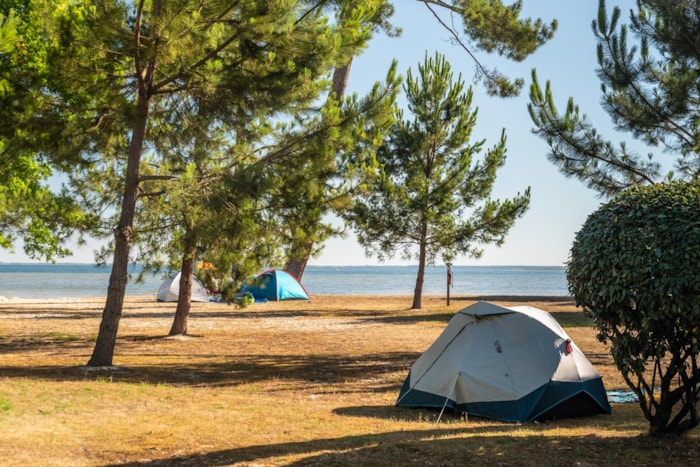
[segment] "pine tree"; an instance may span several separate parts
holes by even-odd
[[[472,110],[472,89],[465,90],[461,75],[455,81],[449,63],[437,52],[434,58],[426,57],[416,76],[409,70],[404,88],[412,120],[404,120],[402,112],[398,111],[397,120],[376,157],[382,169],[372,189],[357,198],[351,212],[347,216],[367,253],[383,260],[399,253],[406,259],[418,258],[418,270],[412,308],[421,308],[425,266],[434,263],[438,255],[448,262],[458,255],[480,256],[479,244],[493,243],[500,245],[517,218],[522,216],[529,206],[529,187],[524,194],[505,201],[493,200],[490,196],[497,171],[506,161],[505,132],[494,147],[486,150],[483,160],[475,158],[484,148],[485,141],[470,142],[472,131],[476,123],[476,110]]]
[[[529,109],[537,134],[547,142],[550,148],[549,159],[567,176],[580,178],[587,186],[608,197],[635,185],[656,183],[666,178],[698,179],[700,175],[700,160],[697,143],[700,139],[700,124],[697,118],[697,104],[700,99],[698,64],[699,56],[694,38],[700,36],[700,3],[694,2],[639,1],[639,11],[630,11],[630,25],[620,24],[621,12],[616,6],[609,19],[604,0],[600,0],[597,20],[593,22],[593,30],[598,42],[598,75],[601,81],[603,108],[610,116],[616,128],[627,133],[644,144],[676,156],[675,172],[662,173],[662,164],[653,154],[643,155],[631,150],[623,142],[618,147],[604,137],[574,102],[573,98],[569,99],[564,113],[560,114],[555,106],[550,81],[543,92],[533,70]],[[632,45],[631,37],[637,38],[638,44]]]
[[[190,303],[191,277],[196,259],[206,258],[216,269],[199,272],[218,282],[224,299],[234,301],[242,281],[264,266],[277,266],[282,249],[292,243],[312,215],[318,212],[317,200],[318,186],[327,183],[328,174],[335,174],[336,150],[359,154],[361,145],[369,139],[377,139],[374,128],[382,128],[384,119],[390,118],[394,95],[393,68],[385,86],[379,86],[363,99],[350,99],[341,107],[332,99],[319,109],[313,104],[320,92],[327,92],[329,82],[296,69],[284,71],[288,56],[279,54],[280,63],[254,56],[247,57],[244,66],[231,68],[224,79],[216,85],[210,84],[190,99],[189,106],[181,105],[176,118],[168,121],[167,130],[156,145],[167,161],[166,165],[151,157],[144,169],[155,166],[160,174],[148,178],[160,181],[146,193],[135,223],[139,227],[133,240],[140,251],[139,259],[153,271],[166,264],[169,269],[180,268],[181,280],[177,309],[170,334],[186,334]],[[367,32],[362,15],[374,15],[374,10],[361,8],[362,2],[356,2],[355,25],[339,25],[336,29],[342,54],[349,54],[366,42]],[[239,61],[238,54],[232,53],[225,60]],[[155,228],[153,222],[168,226],[166,230]],[[277,45],[270,39],[265,46],[272,49]],[[291,39],[284,36],[285,45]]]
[[[630,388],[639,395],[639,404],[650,423],[650,434],[680,434],[697,426],[698,366],[697,324],[699,291],[692,268],[697,264],[698,239],[697,230],[700,122],[696,116],[700,95],[697,39],[700,35],[700,1],[672,2],[656,0],[638,0],[636,10],[630,10],[629,24],[620,24],[621,9],[614,8],[610,17],[602,0],[592,29],[596,37],[603,109],[609,114],[616,129],[627,133],[651,150],[658,149],[675,157],[675,170],[663,174],[662,163],[651,151],[645,158],[622,143],[618,147],[604,137],[570,97],[563,115],[557,111],[549,81],[543,93],[533,71],[529,109],[538,134],[550,145],[549,158],[565,176],[580,178],[589,188],[613,199],[591,214],[574,242],[567,270],[569,288],[577,303],[592,313],[602,342],[610,342],[614,360]]]
[[[323,83],[317,78],[332,69],[344,40],[316,9],[294,0],[271,0],[234,3],[224,1],[202,2],[153,0],[136,2],[109,1],[73,3],[64,12],[60,53],[54,58],[58,69],[63,70],[64,86],[59,96],[86,96],[82,106],[64,107],[65,117],[93,125],[80,135],[92,143],[90,156],[95,167],[115,174],[110,180],[121,187],[121,196],[105,198],[118,201],[112,268],[106,302],[94,351],[88,366],[111,365],[128,276],[131,246],[138,233],[135,222],[139,200],[154,192],[148,186],[155,175],[145,170],[143,161],[161,157],[158,152],[163,132],[177,130],[178,113],[195,99],[217,89],[241,95],[249,100],[238,110],[243,113],[255,103],[255,94],[268,88],[286,89],[279,99],[300,102],[289,93],[322,89]],[[247,81],[225,83],[233,71],[250,71]],[[298,88],[291,82],[283,83],[291,72],[308,84]],[[354,31],[356,38],[362,35],[362,31]],[[250,86],[257,82],[257,90]]]
[[[473,0],[421,0],[434,17],[451,33],[455,42],[464,49],[477,65],[476,79],[483,82],[488,93],[493,96],[510,97],[518,95],[524,84],[524,80],[520,78],[511,79],[495,69],[489,69],[478,60],[474,52],[479,51],[501,55],[512,61],[521,62],[552,38],[557,28],[556,19],[547,25],[542,19],[521,18],[522,0],[506,5],[500,0],[477,1]],[[440,10],[447,11],[459,18],[463,29],[461,33],[451,25],[446,24],[436,13]]]

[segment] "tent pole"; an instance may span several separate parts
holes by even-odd
[[[446,407],[447,402],[449,401],[449,397],[447,397],[440,413],[436,422],[436,425],[439,425],[440,421]]]
[[[456,384],[459,379],[459,373],[458,376],[453,385],[453,387],[451,391],[446,398],[440,413],[436,422],[436,426],[439,425],[442,416],[449,400],[456,387]]]

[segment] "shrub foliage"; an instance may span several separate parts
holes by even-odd
[[[698,397],[700,389],[700,372],[698,368],[700,329],[700,184],[696,183],[673,183],[634,188],[619,195],[590,215],[575,238],[567,271],[569,289],[578,304],[593,313],[599,340],[611,344],[612,357],[628,385],[637,394],[652,434],[683,433],[698,425]]]

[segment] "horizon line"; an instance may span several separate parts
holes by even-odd
[[[556,265],[556,264],[490,264],[451,264],[451,267],[505,267],[550,268],[565,268],[565,264]],[[0,265],[4,264],[7,265],[78,265],[102,267],[107,267],[113,264],[109,263],[103,265],[99,265],[93,262],[52,262],[30,261],[20,262],[22,261],[0,261]],[[325,264],[318,265],[310,264],[306,267],[321,267],[328,268],[351,267],[417,267],[418,264]],[[433,264],[431,265],[426,265],[426,267],[446,267],[446,264]],[[283,268],[273,268],[276,269],[285,269]],[[133,263],[128,264],[133,265]]]

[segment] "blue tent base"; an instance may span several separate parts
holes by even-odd
[[[494,401],[459,404],[452,400],[446,401],[444,397],[408,388],[411,374],[405,381],[396,405],[401,407],[442,409],[444,407],[476,417],[494,419],[509,422],[539,422],[551,420],[608,414],[613,411],[608,401],[601,380],[595,379],[584,382],[550,382],[518,400],[508,401]]]

